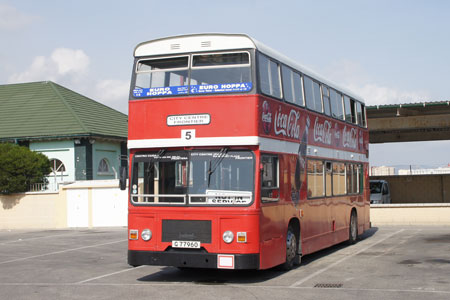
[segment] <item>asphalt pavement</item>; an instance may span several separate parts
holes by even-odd
[[[196,269],[181,270],[171,267],[145,266],[134,268],[127,265],[127,228],[111,228],[68,230],[48,230],[34,231],[20,230],[0,230],[0,299],[144,299],[181,299],[185,300],[214,299],[312,299],[450,299],[450,227],[397,227],[375,227],[365,233],[355,245],[340,244],[314,254],[303,257],[302,264],[288,273],[274,269],[259,271],[206,270]]]

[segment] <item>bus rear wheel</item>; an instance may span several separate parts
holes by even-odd
[[[351,215],[350,221],[349,232],[349,238],[348,243],[351,245],[356,243],[358,235],[357,217],[355,212],[353,211]]]

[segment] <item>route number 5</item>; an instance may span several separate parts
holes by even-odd
[[[181,130],[181,139],[188,141],[195,139],[195,129],[192,129],[188,130]]]

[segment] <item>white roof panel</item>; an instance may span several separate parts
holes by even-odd
[[[240,34],[198,34],[194,35],[190,35],[171,37],[145,42],[138,45],[135,50],[135,57],[174,54],[207,51],[216,51],[240,49],[256,48],[255,44],[248,36]]]

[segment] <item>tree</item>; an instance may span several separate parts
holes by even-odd
[[[45,155],[30,150],[26,147],[8,143],[0,143],[0,194],[7,194],[24,192],[28,191],[31,184],[47,182],[45,176],[51,172],[50,161]]]

